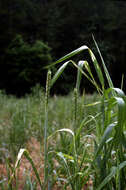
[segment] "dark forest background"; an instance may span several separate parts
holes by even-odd
[[[124,73],[124,80],[125,81],[126,67],[126,2],[118,0],[51,0],[1,0],[0,3],[0,89],[4,90],[9,94],[15,94],[20,96],[30,92],[31,88],[39,84],[44,87],[47,69],[46,71],[43,67],[65,55],[66,54],[83,45],[89,46],[94,52],[100,62],[92,37],[92,33],[94,35],[116,87],[120,87],[122,75]],[[76,70],[74,67],[68,67],[62,76],[57,82],[52,93],[66,94],[72,90],[74,85]],[[85,78],[82,86],[89,92],[94,91]],[[88,59],[86,52],[74,58],[77,61],[81,59]],[[54,73],[57,68],[53,68]],[[124,81],[124,88],[125,88],[125,82]]]

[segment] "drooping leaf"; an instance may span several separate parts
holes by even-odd
[[[82,75],[82,74],[81,70],[79,70],[83,68],[84,64],[84,61],[79,61],[78,66],[80,68],[80,69],[79,69],[77,71],[77,77],[76,86],[78,93],[79,91],[80,86]]]
[[[89,53],[91,57],[93,63],[97,74],[102,87],[102,90],[104,90],[104,78],[100,67],[95,56],[91,50],[91,49],[88,48]]]
[[[64,63],[57,71],[53,77],[51,81],[51,88],[53,86],[57,79],[58,79],[65,69],[70,62],[71,61],[68,61]]]
[[[116,91],[117,95],[123,98],[124,96],[125,98],[125,94],[121,89],[117,88],[113,88],[114,91]]]
[[[55,65],[64,61],[74,56],[75,55],[80,53],[85,50],[88,50],[88,47],[84,45],[79,48],[64,56],[55,62],[44,68],[47,68],[51,66]]]
[[[66,128],[62,128],[64,129],[57,130],[52,134],[48,137],[48,140],[59,132],[66,132],[70,133],[74,138],[74,132],[70,129]]]
[[[33,169],[36,177],[38,181],[41,188],[42,190],[43,188],[43,187],[38,173],[34,163],[31,157],[30,156],[29,152],[25,149],[20,149],[19,153],[18,154],[14,169],[14,172],[13,172],[8,184],[9,185],[10,185],[12,181],[15,174],[17,168],[18,168],[21,161],[23,154],[25,156],[27,160],[31,163]]]

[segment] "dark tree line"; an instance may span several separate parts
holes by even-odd
[[[126,58],[126,2],[117,0],[77,0],[10,0],[12,1],[2,0],[0,3],[0,22],[1,20],[0,34],[0,89],[5,89],[8,93],[12,93],[20,95],[29,92],[30,88],[40,82],[43,87],[45,84],[46,71],[42,67],[66,54],[82,45],[88,45],[98,57],[97,52],[92,39],[92,34],[94,34],[104,58],[115,84],[119,87],[122,74],[126,72],[126,65],[125,67]],[[68,93],[74,86],[73,81],[75,81],[75,70],[73,67],[69,67],[55,86],[54,91],[58,93]],[[75,58],[77,60],[84,57],[88,59],[86,53]],[[85,88],[89,85],[88,84],[85,79],[84,84]]]

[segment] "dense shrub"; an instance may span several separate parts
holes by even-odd
[[[49,64],[51,60],[50,49],[46,44],[41,41],[36,41],[32,44],[27,43],[23,40],[21,35],[17,35],[12,41],[7,50],[5,59],[3,71],[8,78],[4,80],[7,92],[12,93],[16,93],[17,95],[21,95],[29,91],[31,87],[32,87],[38,83],[41,83],[43,86],[45,83],[46,70],[42,68],[47,64]]]

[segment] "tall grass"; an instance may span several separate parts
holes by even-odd
[[[96,46],[101,58],[101,61],[106,78],[103,77],[103,74],[95,56],[91,50],[87,46],[83,46],[63,57],[49,66],[57,64],[62,64],[53,77],[50,80],[50,75],[48,72],[45,100],[45,115],[43,118],[45,120],[44,131],[42,130],[42,116],[39,117],[38,129],[44,133],[38,137],[40,141],[43,135],[44,137],[44,158],[45,162],[44,171],[44,182],[42,182],[36,167],[29,153],[26,149],[20,149],[16,162],[9,177],[8,188],[14,189],[12,181],[16,176],[16,171],[20,165],[23,154],[28,159],[32,166],[35,173],[36,179],[41,189],[51,189],[56,182],[62,190],[63,189],[81,190],[85,188],[98,190],[105,189],[110,190],[114,189],[121,190],[126,188],[126,116],[126,97],[123,91],[118,88],[114,88],[112,80],[106,67],[102,55],[94,38]],[[66,106],[60,104],[66,115],[61,114],[59,105],[56,105],[57,97],[54,98],[53,105],[48,104],[49,94],[49,90],[56,82],[66,67],[71,64],[73,64],[77,69],[77,78],[73,95],[73,99],[66,100]],[[99,95],[97,95],[98,99],[92,102],[86,100],[86,95],[80,96],[79,92],[81,79],[82,77],[86,77],[95,87]],[[99,84],[95,79],[90,66],[87,61],[79,61],[78,64],[71,60],[67,61],[73,56],[85,50],[88,50],[99,80]],[[29,124],[30,120],[26,117],[20,119],[25,121],[23,125],[25,127]],[[1,179],[0,184],[4,190],[4,183]],[[108,88],[105,88],[105,80],[107,80]],[[32,184],[29,177],[30,188],[32,189]],[[44,106],[41,99],[40,106]],[[50,122],[50,117],[52,114],[52,122]],[[23,134],[27,132],[22,128]],[[14,125],[18,127],[18,122]],[[89,186],[89,182],[91,182],[91,187]],[[54,111],[52,113],[50,108]],[[64,61],[68,62],[62,63]]]
[[[0,180],[1,182],[0,187],[3,186],[3,189],[7,189],[7,183],[10,179],[13,169],[10,168],[15,161],[15,155],[19,153],[19,148],[27,147],[27,141],[29,141],[32,136],[36,138],[40,141],[43,147],[44,126],[43,128],[44,122],[44,108],[45,104],[44,97],[44,93],[42,89],[37,89],[40,87],[36,87],[31,95],[21,99],[18,99],[14,97],[8,97],[4,94],[1,95],[1,102],[2,110],[0,110],[0,116],[1,120],[0,127],[0,156],[1,162],[5,163],[5,159],[9,159],[6,163],[8,174],[8,179],[6,175],[0,172]],[[67,96],[58,96],[60,97],[55,96],[50,98],[48,112],[49,110],[48,121],[49,128],[47,129],[49,135],[53,134],[57,130],[63,127],[72,129],[73,127],[74,116],[73,113],[75,109],[74,106],[74,96],[72,92]],[[78,105],[77,118],[77,122],[81,121],[83,117],[90,114],[91,115],[97,113],[97,109],[88,107],[84,111],[84,103],[90,103],[99,98],[96,94],[88,96],[86,94],[83,98],[78,96]],[[64,136],[63,131],[62,134],[60,132],[60,139],[58,134],[53,140],[49,141],[49,151],[54,150],[54,148],[58,152],[62,152],[67,153],[66,148],[70,144],[71,137],[67,135]],[[50,166],[49,171],[49,179],[52,185],[56,182],[56,175],[54,169],[59,173],[61,170],[52,166],[54,165],[53,161],[56,160],[51,158],[51,155],[50,153],[48,157]],[[30,178],[31,171],[27,171],[25,175],[26,175],[26,181],[23,188],[33,187],[37,189],[36,184],[37,182]],[[19,188],[20,182],[16,176],[13,176],[11,181],[13,190]],[[16,134],[13,136],[9,136],[14,133],[13,129],[16,124],[22,124],[18,126],[24,126],[25,130],[25,135],[19,131],[15,130]],[[89,130],[93,127],[87,122],[85,130]],[[20,143],[19,139],[24,136],[26,138],[22,138]],[[38,151],[38,157],[42,155]],[[14,184],[15,180],[17,184],[15,188]],[[16,168],[17,172],[20,165]],[[11,142],[13,142],[13,146],[11,146]],[[15,135],[16,135],[17,139],[16,141]],[[58,185],[60,182],[58,179]],[[44,150],[42,148],[40,151]],[[73,104],[73,106],[70,105]],[[34,149],[34,143],[33,146]]]
[[[102,95],[100,102],[101,106],[101,110],[100,119],[98,123],[96,121],[96,139],[94,139],[95,150],[92,159],[93,160],[91,164],[94,170],[95,175],[94,176],[94,188],[101,189],[104,187],[108,189],[112,189],[114,188],[119,189],[123,189],[126,187],[125,180],[126,182],[125,169],[126,164],[125,159],[125,144],[126,140],[125,136],[126,122],[126,99],[125,95],[122,90],[114,87],[108,71],[106,67],[100,51],[96,42],[94,38],[97,49],[100,55],[103,67],[109,87],[109,89],[105,89],[105,82],[102,72],[98,63],[92,51],[88,47],[84,46],[76,50],[65,56],[53,64],[51,65],[57,64],[86,49],[87,49],[89,53],[94,64],[95,69],[100,83],[100,86],[95,80],[91,71],[89,64],[85,61],[83,61],[83,65],[86,67],[87,73],[84,72],[81,67],[71,60],[65,63],[71,63],[76,66],[79,71],[88,78],[91,83],[95,86],[98,92]],[[62,69],[57,70],[56,76],[58,76],[62,73],[63,67],[65,68],[67,64],[63,64]],[[80,186],[74,184],[71,188],[74,189],[81,189]],[[74,130],[75,132],[76,118],[76,112],[75,110]],[[77,98],[75,98],[75,109],[77,109]],[[77,175],[77,170],[74,170],[74,174]],[[78,87],[80,83],[80,80],[76,80],[78,83]],[[54,80],[58,79],[54,75]],[[72,181],[74,181],[74,177],[72,176]],[[77,166],[77,159],[75,164]],[[80,79],[80,76],[76,78]],[[76,141],[78,139],[75,137]],[[114,157],[112,156],[114,152]]]

